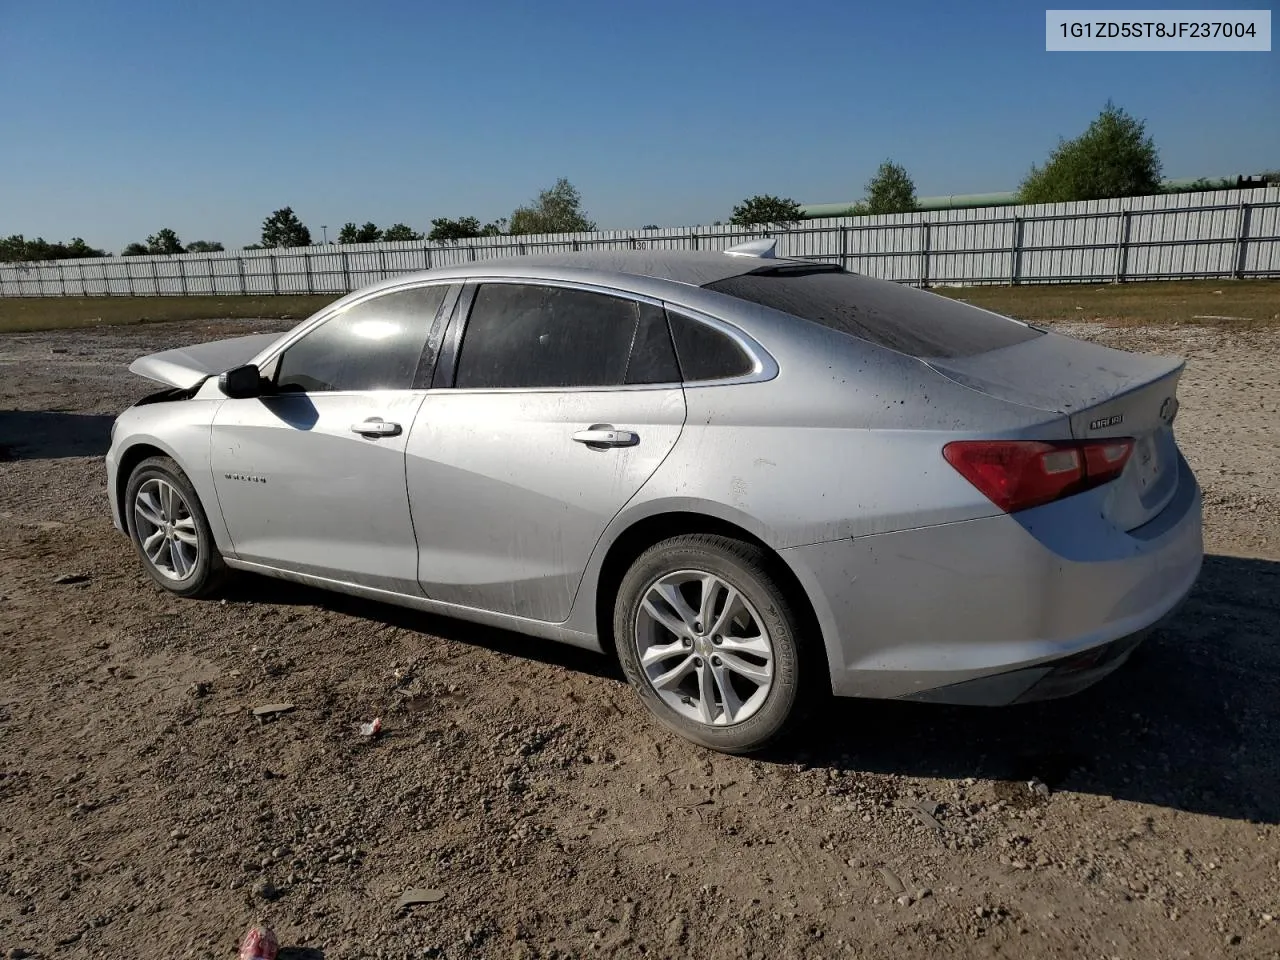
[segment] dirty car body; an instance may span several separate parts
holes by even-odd
[[[717,252],[642,251],[534,256],[479,262],[397,277],[343,298],[284,335],[226,341],[142,358],[130,368],[173,389],[120,415],[107,461],[115,524],[124,530],[129,472],[147,454],[169,456],[188,475],[224,564],[596,649],[609,646],[614,593],[629,562],[657,540],[684,531],[734,538],[757,548],[800,619],[831,691],[838,695],[994,704],[1070,693],[1108,673],[1190,591],[1202,559],[1200,490],[1172,435],[1181,361],[1127,353],[1053,334],[946,298],[814,263]],[[257,367],[262,388],[250,397],[227,397],[217,375],[246,362]]]

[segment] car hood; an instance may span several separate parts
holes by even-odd
[[[207,378],[248,362],[279,340],[283,334],[257,334],[194,345],[144,356],[134,361],[129,368],[131,372],[146,378],[182,389],[191,389]]]

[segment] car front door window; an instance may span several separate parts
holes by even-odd
[[[384,294],[347,307],[288,347],[278,360],[275,373],[276,390],[281,393],[309,393],[412,389],[420,362],[425,359],[428,367],[435,357],[423,357],[433,321],[445,297],[447,285],[437,284]]]

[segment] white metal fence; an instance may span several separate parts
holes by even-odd
[[[721,249],[768,233],[779,237],[778,254],[839,263],[859,273],[917,285],[1043,283],[1280,276],[1280,188],[1153,196],[1050,205],[1020,206],[807,221],[789,230],[768,231],[730,226],[603,231],[577,234],[479,238],[452,243],[394,242],[190,254],[69,260],[0,265],[0,296],[339,294],[400,273],[512,254],[608,248]]]

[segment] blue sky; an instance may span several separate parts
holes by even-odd
[[[854,200],[880,160],[889,156],[907,166],[921,195],[1012,190],[1031,163],[1086,126],[1109,97],[1149,123],[1169,176],[1224,175],[1280,167],[1280,54],[1045,53],[1044,6],[1022,3],[685,2],[329,2],[0,2],[0,231],[63,240],[75,235],[114,251],[167,225],[185,240],[216,239],[234,247],[257,240],[262,218],[290,204],[319,238],[325,223],[332,238],[343,221],[407,222],[421,230],[436,216],[502,217],[563,175],[579,187],[590,215],[604,228],[711,223],[752,193],[774,193],[806,202]]]

